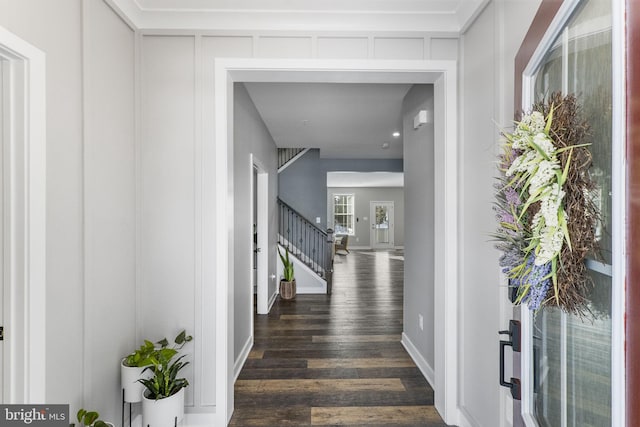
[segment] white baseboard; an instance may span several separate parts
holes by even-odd
[[[253,334],[248,337],[248,338],[244,346],[234,364],[234,382],[236,381],[241,371],[241,370],[245,363],[253,346]]]
[[[360,246],[348,245],[348,249],[351,251],[352,250],[371,250],[371,246]]]
[[[269,300],[268,304],[268,308],[267,312],[268,314],[271,310],[275,302],[278,295],[278,293],[277,291],[273,293],[273,294]]]
[[[399,250],[404,250],[404,246],[395,246],[394,249]]]
[[[482,425],[472,416],[471,416],[465,408],[461,407],[459,407],[459,412],[458,410],[459,416],[459,423],[460,427],[476,427]]]
[[[210,413],[185,413],[184,420],[178,425],[184,427],[208,427],[216,425],[216,420],[215,411]]]
[[[433,368],[431,367],[405,333],[403,331],[401,342],[404,347],[417,366],[420,370],[427,381],[435,393],[435,376]]]

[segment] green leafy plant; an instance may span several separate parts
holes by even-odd
[[[112,427],[107,423],[99,419],[99,414],[95,411],[88,411],[84,409],[80,409],[77,414],[77,418],[79,423],[83,426],[90,427],[88,426],[97,427]]]
[[[125,357],[124,365],[130,367],[142,367],[147,366],[151,363],[149,359],[155,350],[155,344],[148,340],[145,340],[143,345],[140,346],[140,348]]]
[[[144,378],[137,380],[144,385],[147,391],[146,394],[147,398],[156,400],[166,398],[171,396],[189,385],[188,381],[184,378],[177,378],[178,372],[190,363],[183,361],[184,355],[174,359],[178,352],[185,344],[193,339],[192,335],[187,335],[184,330],[175,338],[173,347],[168,347],[169,343],[166,338],[158,342],[161,348],[157,348],[148,356],[149,366],[143,372],[150,370],[153,375],[149,378]]]
[[[174,354],[184,346],[188,342],[192,340],[192,336],[186,335],[186,331],[184,330],[178,334],[174,340],[174,344],[172,348],[168,348],[169,344],[168,340],[164,338],[155,344],[149,340],[145,340],[143,345],[137,350],[125,357],[124,365],[130,367],[145,367],[152,364],[152,358],[156,352],[163,349],[168,350],[175,350]],[[159,349],[156,344],[160,346]]]
[[[283,273],[285,281],[290,282],[294,280],[294,270],[293,263],[290,261],[288,248],[285,248],[285,253],[284,257],[278,247],[278,253],[280,257],[284,267]]]

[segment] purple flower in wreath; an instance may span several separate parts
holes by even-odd
[[[526,302],[531,310],[538,310],[545,299],[551,284],[551,262],[539,266],[535,264],[535,257],[532,253],[527,259],[526,272],[523,276],[512,279],[512,284],[516,286],[529,286],[529,290],[523,300],[523,302]]]
[[[521,199],[518,193],[513,187],[509,186],[504,190],[505,197],[506,199],[508,204],[513,207],[517,207],[521,205],[522,203]]]

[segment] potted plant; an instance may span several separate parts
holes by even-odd
[[[294,276],[294,271],[293,262],[290,260],[288,248],[285,247],[285,255],[284,257],[278,247],[278,253],[282,262],[283,266],[283,277],[280,282],[280,287],[279,292],[282,299],[289,300],[296,298],[296,282]]]
[[[77,419],[80,425],[86,427],[114,427],[114,424],[99,419],[99,414],[95,411],[88,411],[84,409],[80,409],[77,414]]]
[[[184,391],[189,384],[186,378],[178,378],[179,371],[188,365],[183,359],[186,355],[177,357],[178,351],[187,342],[191,341],[192,337],[186,335],[183,330],[176,338],[176,346],[169,348],[166,339],[160,342],[161,346],[155,350],[149,359],[152,364],[144,369],[151,374],[149,378],[142,378],[138,380],[144,387],[142,402],[142,411],[143,425],[153,427],[172,427],[182,420],[184,416]]]
[[[134,403],[141,401],[144,387],[139,381],[146,367],[151,365],[150,358],[155,349],[155,345],[151,341],[145,340],[144,344],[138,349],[121,360],[121,384],[123,391],[123,397],[125,402]]]
[[[153,364],[151,358],[158,349],[167,348],[169,344],[168,339],[164,338],[155,344],[148,340],[144,341],[141,347],[121,360],[121,383],[124,394],[124,402],[133,403],[141,402],[144,389],[144,385],[137,380],[143,378],[150,378],[152,374],[147,368]],[[186,335],[184,329],[174,340],[173,349],[180,350],[192,337]]]

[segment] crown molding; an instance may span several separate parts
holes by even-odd
[[[224,7],[218,0],[153,0],[153,4],[147,0],[105,0],[118,11],[138,29],[246,31],[328,31],[351,32],[429,32],[458,34],[469,26],[490,0],[460,0],[452,2],[416,0],[372,1],[353,0],[349,1],[323,2],[310,7],[295,9],[296,1],[286,2],[287,9],[279,7],[282,0],[266,0],[260,3],[260,8],[251,7],[254,3],[248,0],[234,4],[234,8]]]

